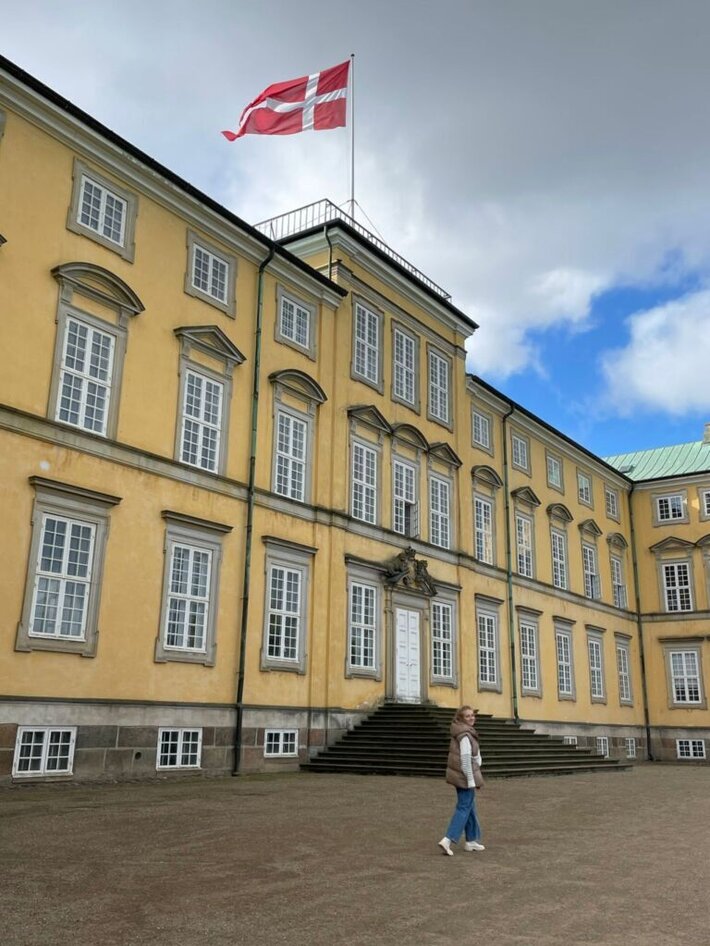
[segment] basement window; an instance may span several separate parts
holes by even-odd
[[[202,729],[159,729],[159,749],[157,769],[170,768],[201,768]]]
[[[69,775],[72,771],[76,733],[76,728],[18,727],[12,775],[18,777]]]
[[[706,759],[705,741],[692,739],[676,739],[677,753],[677,758],[682,760],[691,759]]]
[[[266,730],[264,742],[264,757],[292,757],[298,755],[298,730]]]

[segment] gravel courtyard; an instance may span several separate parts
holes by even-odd
[[[486,852],[443,856],[437,846],[451,812],[454,791],[441,780],[303,774],[94,786],[26,786],[0,790],[0,876],[3,946],[199,946],[252,944],[302,946],[439,946],[475,944],[490,946],[695,946],[710,943],[710,768],[642,765],[627,773],[490,781],[478,797]]]

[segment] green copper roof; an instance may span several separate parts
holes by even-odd
[[[635,481],[650,480],[710,471],[710,442],[699,441],[682,444],[604,457],[604,461]]]

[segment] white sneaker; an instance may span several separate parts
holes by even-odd
[[[478,842],[474,841],[469,841],[464,843],[464,850],[468,852],[476,851],[478,852],[486,850],[484,846]]]
[[[438,846],[442,849],[442,852],[446,855],[452,856],[455,854],[451,848],[451,842],[448,837],[444,837],[438,842]]]

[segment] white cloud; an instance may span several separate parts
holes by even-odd
[[[695,411],[710,411],[710,386],[708,382],[708,367],[710,363],[710,289],[704,289],[667,304],[634,315],[628,321],[630,337],[627,346],[605,354],[602,367],[607,386],[606,407],[623,416],[629,416],[639,409],[654,410],[674,415]]]

